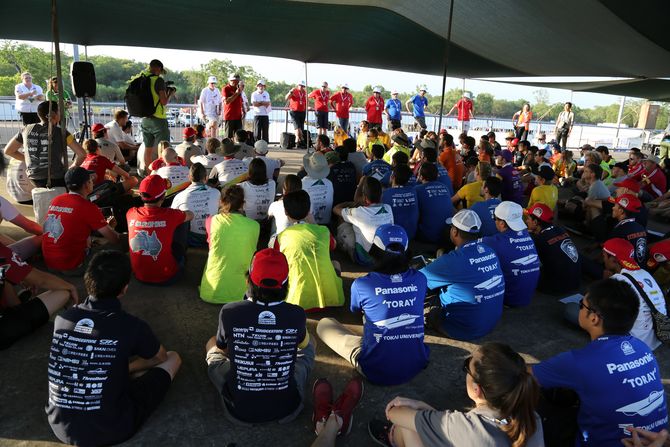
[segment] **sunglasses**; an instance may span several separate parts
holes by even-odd
[[[584,304],[584,299],[580,299],[579,302],[579,308],[580,310],[584,308],[588,311],[595,314],[600,316],[599,312],[592,308]]]
[[[474,374],[471,371],[469,366],[472,359],[472,354],[464,359],[464,364],[463,362],[462,370],[466,375],[470,375],[474,380],[475,378]]]

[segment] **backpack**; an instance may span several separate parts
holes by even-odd
[[[149,117],[154,114],[158,105],[158,102],[154,103],[151,88],[151,76],[141,72],[138,76],[131,80],[125,94],[126,108],[131,116],[144,117]]]

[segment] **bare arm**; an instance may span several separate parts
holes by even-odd
[[[68,291],[75,304],[80,302],[76,287],[72,284],[52,274],[37,269],[33,269],[24,279],[24,282],[31,287],[44,290],[63,290]]]
[[[121,241],[120,240],[119,234],[110,226],[108,225],[98,230],[99,233],[113,244],[117,244]]]
[[[4,148],[4,152],[6,156],[16,159],[20,161],[25,161],[25,155],[19,151],[23,146],[14,136]]]
[[[112,169],[112,173],[113,172],[125,179],[129,179],[130,178],[130,174],[124,170],[120,168],[121,167],[115,165]]]
[[[129,363],[129,373],[133,373],[141,371],[147,370],[161,363],[165,362],[168,358],[167,353],[163,345],[161,345],[156,355],[150,359],[138,358]]]
[[[70,167],[80,166],[84,160],[86,156],[85,152],[81,145],[72,137],[72,141],[68,145],[69,148],[72,149],[75,154],[75,159]]]
[[[407,100],[405,103],[405,105],[407,112],[411,113],[412,111],[409,106],[411,102],[411,100]]]
[[[188,222],[192,220],[193,220],[194,216],[193,212],[189,211],[184,211],[185,215],[185,217],[184,222]]]
[[[21,228],[27,232],[36,235],[41,235],[43,232],[42,226],[35,222],[20,214],[18,214],[11,222],[15,225]]]

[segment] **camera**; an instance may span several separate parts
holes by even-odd
[[[174,81],[167,81],[165,82],[166,90],[167,94],[174,94],[177,90],[177,89],[174,84]]]

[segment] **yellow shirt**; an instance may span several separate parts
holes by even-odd
[[[485,200],[481,195],[482,181],[474,181],[476,182],[469,183],[463,186],[458,190],[457,195],[461,198],[466,200],[466,207],[469,208],[474,204],[478,202]]]
[[[382,142],[387,150],[388,149],[391,147],[391,140],[389,134],[385,133],[386,132],[379,131],[379,138]]]
[[[360,132],[357,137],[357,147],[361,150],[365,150],[367,145],[367,132]]]
[[[553,185],[544,185],[540,186],[536,186],[532,191],[529,201],[528,205],[529,209],[533,204],[540,202],[543,203],[549,207],[550,209],[554,210],[556,206],[558,198],[558,188]]]

